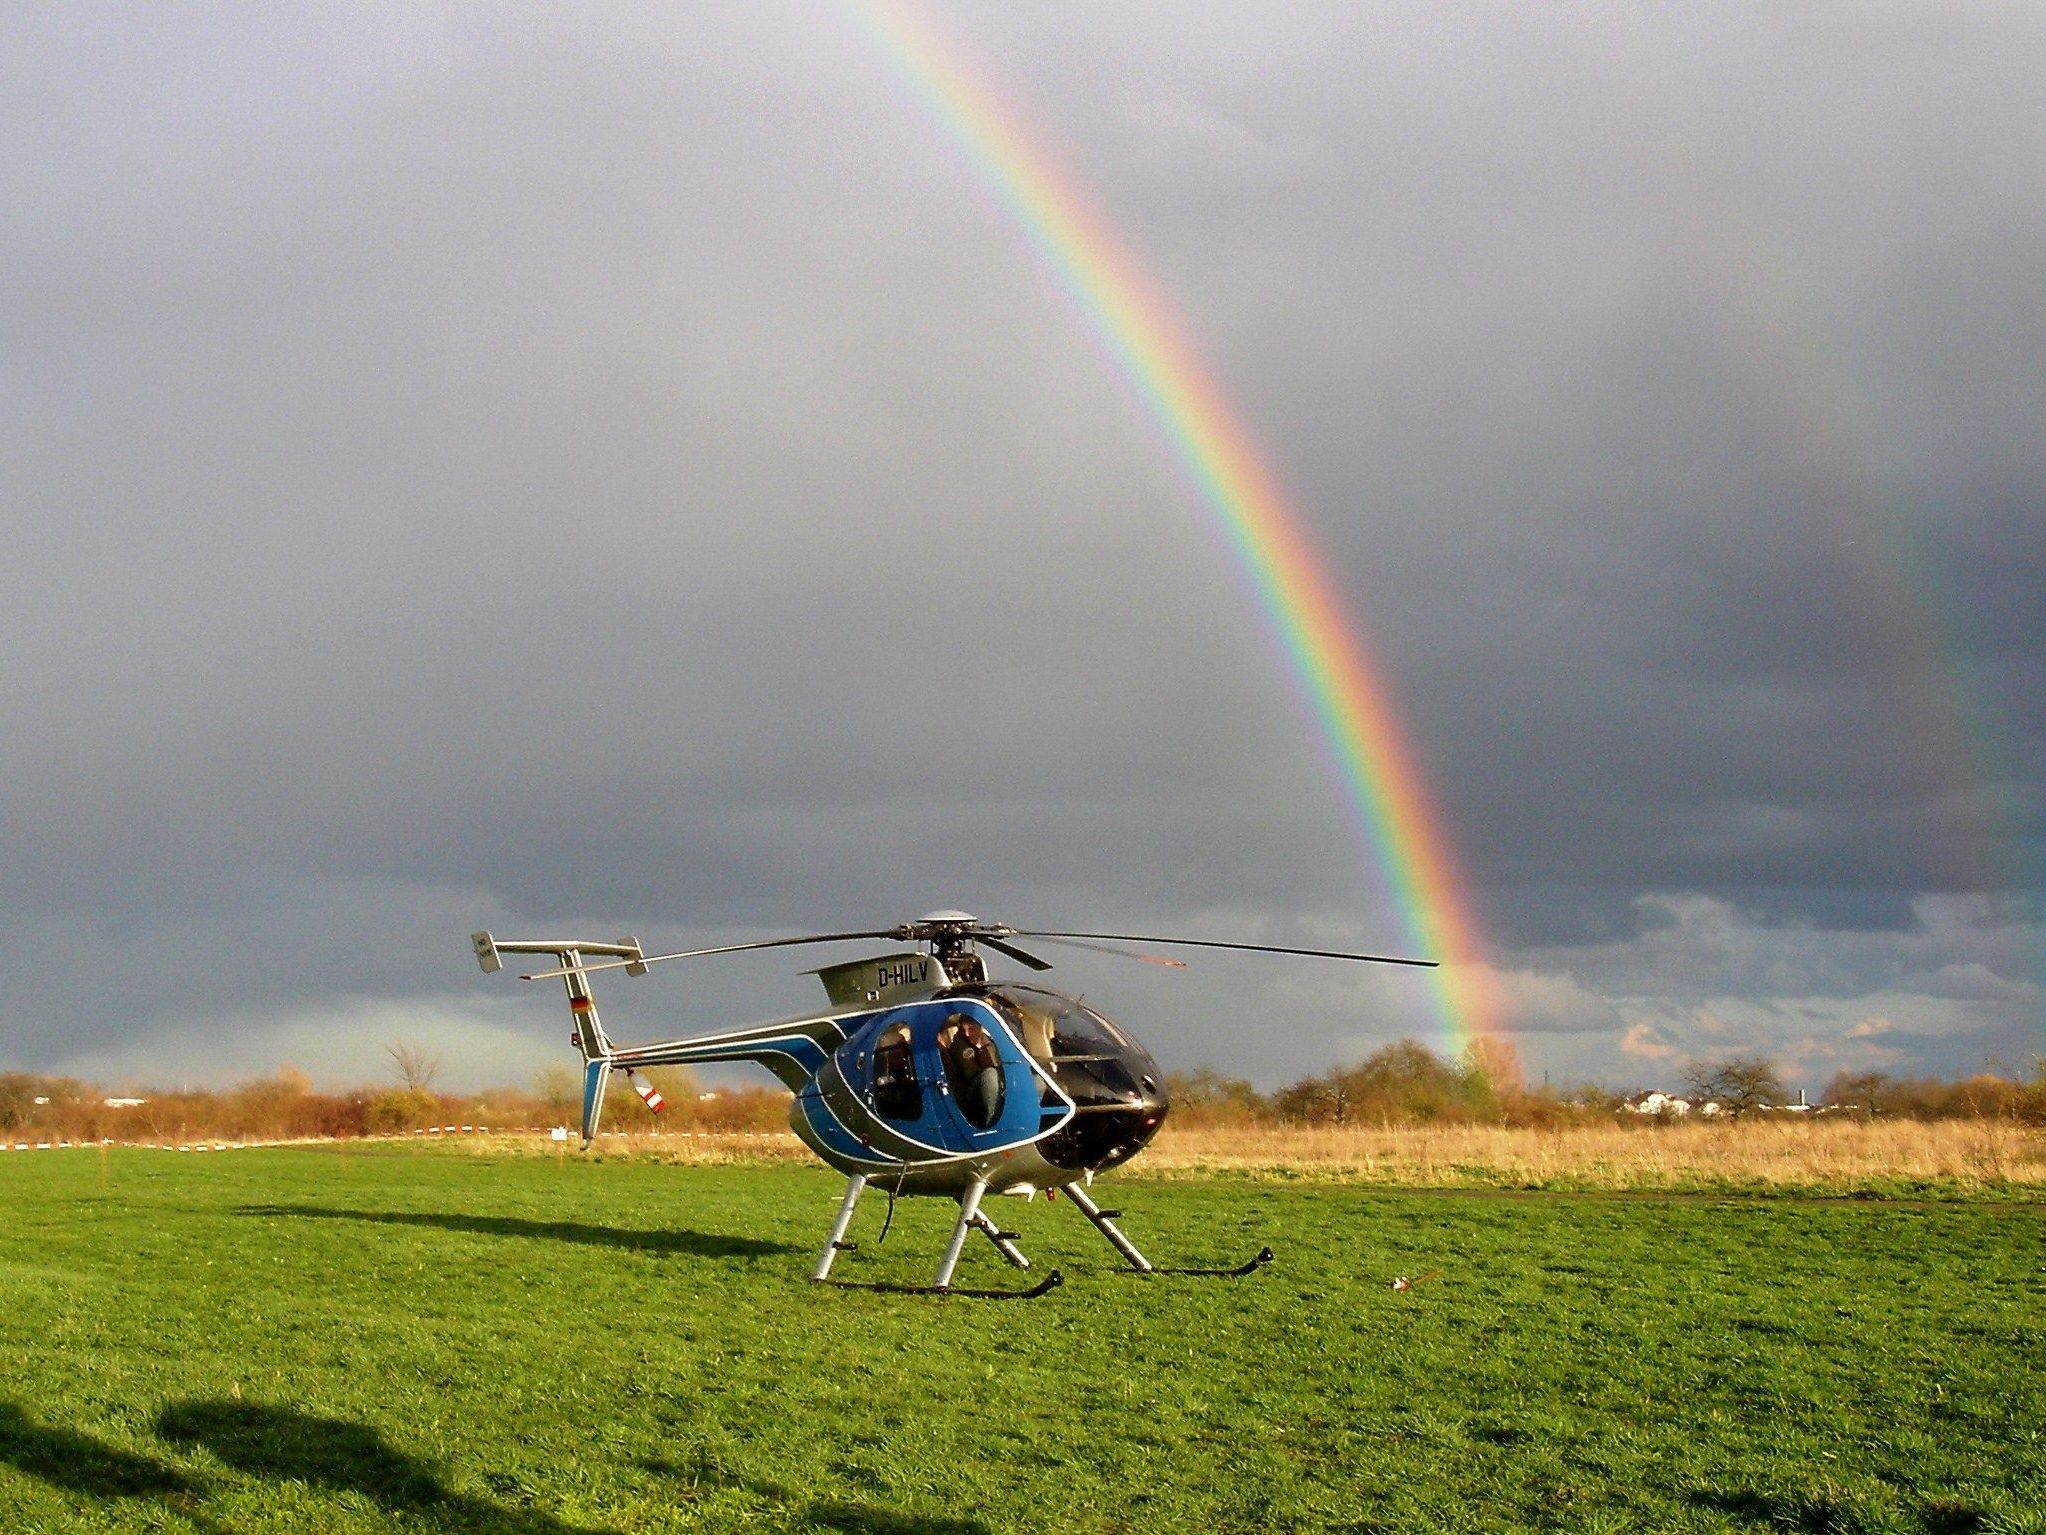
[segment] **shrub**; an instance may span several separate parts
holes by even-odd
[[[440,1101],[430,1092],[414,1088],[398,1088],[382,1091],[368,1101],[365,1112],[366,1129],[372,1134],[400,1133],[441,1122]]]

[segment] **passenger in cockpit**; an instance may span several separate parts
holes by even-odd
[[[896,1024],[886,1030],[877,1042],[874,1061],[873,1095],[876,1108],[884,1117],[900,1120],[914,1120],[922,1114],[922,1093],[916,1077],[908,1025]]]
[[[946,1020],[937,1038],[955,1101],[966,1122],[978,1129],[990,1128],[1001,1113],[1002,1079],[999,1057],[985,1028],[965,1014],[955,1014]]]

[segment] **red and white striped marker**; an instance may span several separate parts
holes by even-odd
[[[634,1090],[652,1112],[657,1113],[662,1111],[665,1101],[662,1095],[652,1083],[641,1079],[635,1073],[628,1071],[628,1078]]]

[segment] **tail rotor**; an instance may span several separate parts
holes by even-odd
[[[571,1039],[584,1059],[581,1135],[585,1149],[596,1138],[615,1049],[603,1028],[590,984],[585,956],[603,956],[625,968],[628,975],[643,975],[647,964],[640,942],[632,937],[615,944],[562,940],[499,941],[485,930],[472,935],[472,948],[484,973],[500,971],[504,953],[550,955],[558,961],[567,996],[572,1025]]]

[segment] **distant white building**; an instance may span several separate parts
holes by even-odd
[[[1708,1118],[1718,1117],[1724,1113],[1722,1105],[1714,1099],[1698,1104],[1686,1098],[1656,1090],[1648,1090],[1631,1095],[1622,1101],[1622,1110],[1640,1115],[1673,1118],[1683,1118],[1695,1112],[1701,1117]]]
[[[1806,1090],[1800,1088],[1797,1102],[1778,1105],[1765,1105],[1761,1106],[1778,1112],[1807,1113],[1815,1112],[1814,1108],[1809,1104]]]
[[[1626,1111],[1642,1115],[1669,1117],[1684,1117],[1692,1111],[1692,1104],[1686,1099],[1657,1090],[1649,1090],[1634,1094],[1623,1100],[1623,1107]]]
[[[1717,1100],[1698,1102],[1657,1090],[1647,1090],[1631,1095],[1622,1101],[1622,1111],[1648,1116],[1679,1118],[1695,1113],[1702,1118],[1713,1118],[1725,1116],[1728,1110]],[[1809,1104],[1807,1091],[1800,1088],[1796,1103],[1754,1105],[1759,1111],[1822,1114],[1829,1111]]]
[[[141,1106],[148,1100],[137,1097],[107,1097],[102,1100],[103,1106],[111,1108],[127,1108]]]

